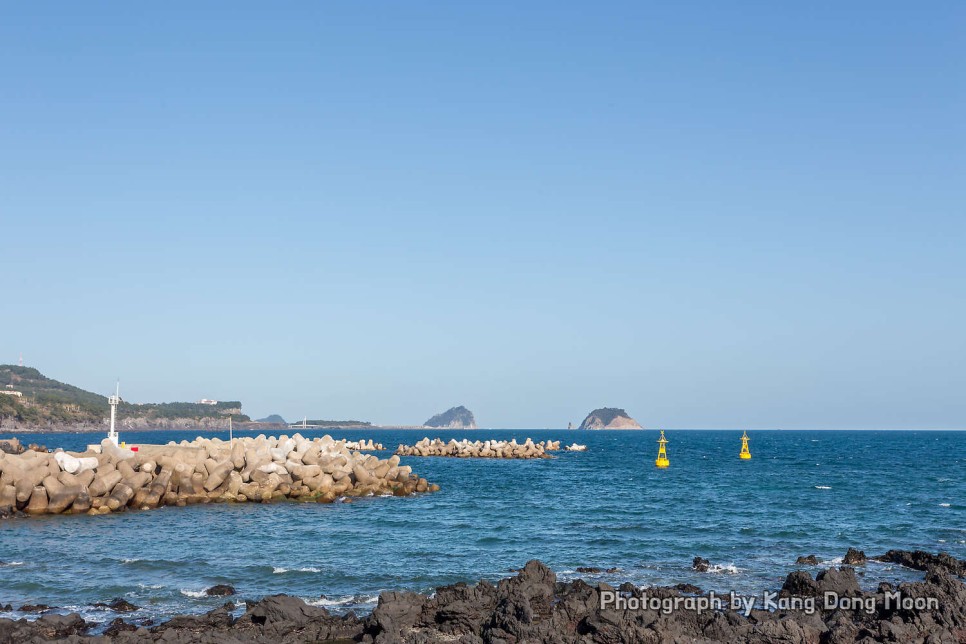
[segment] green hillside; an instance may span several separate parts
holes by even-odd
[[[53,425],[94,425],[103,423],[109,414],[108,398],[46,377],[34,368],[11,365],[0,365],[0,390],[22,392],[22,397],[0,394],[0,421],[11,419],[23,425],[41,427]],[[122,401],[117,411],[120,418],[135,417],[149,424],[151,420],[174,420],[179,419],[198,420],[223,417],[231,414],[235,421],[243,422],[250,420],[248,416],[241,413],[241,401],[221,401],[214,405],[182,402],[135,404]]]

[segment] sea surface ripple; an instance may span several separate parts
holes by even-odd
[[[287,592],[336,611],[371,609],[380,591],[400,588],[424,592],[455,581],[497,580],[534,557],[548,563],[560,577],[654,585],[693,583],[705,589],[754,593],[779,587],[798,556],[811,554],[837,564],[850,545],[876,555],[892,548],[944,551],[966,559],[966,432],[894,431],[751,431],[752,461],[739,461],[740,431],[681,430],[668,432],[670,469],[655,469],[657,431],[484,430],[472,431],[304,431],[306,438],[329,433],[338,438],[371,438],[391,449],[377,454],[385,459],[400,442],[411,443],[424,436],[575,441],[589,445],[587,453],[559,453],[554,459],[521,461],[404,457],[402,462],[442,488],[438,493],[406,498],[368,498],[346,503],[217,504],[98,516],[52,516],[0,521],[0,604],[45,603],[104,623],[116,615],[90,606],[120,596],[143,608],[129,617],[162,619],[178,613],[199,613],[223,604],[224,598],[206,598],[203,590],[220,582],[234,585],[241,600]],[[858,573],[869,588],[879,581],[919,578],[921,573],[872,562]],[[100,438],[90,434],[19,435],[24,441],[75,450]],[[129,442],[155,443],[194,438],[199,432],[156,431],[124,434]],[[691,571],[691,559],[698,554],[712,561],[712,574]],[[617,573],[577,574],[578,566],[620,569]],[[206,432],[206,436],[228,437],[225,432]],[[0,616],[23,617],[17,610]]]

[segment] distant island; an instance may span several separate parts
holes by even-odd
[[[436,415],[425,422],[424,426],[430,428],[455,429],[477,429],[476,423],[473,413],[463,406],[458,406]]]
[[[283,425],[287,424],[284,418],[280,415],[276,414],[272,414],[264,418],[258,419],[254,422],[272,424],[279,424]]]
[[[100,431],[107,427],[109,413],[108,398],[47,377],[34,368],[11,365],[0,365],[0,429],[51,431]],[[118,425],[120,429],[186,429],[199,428],[212,429],[227,428],[230,416],[239,426],[251,420],[241,412],[241,401],[203,400],[195,403],[183,402],[137,404],[122,400],[118,408]]]
[[[306,419],[303,421],[298,421],[290,425],[294,428],[298,428],[298,426],[304,423],[307,427],[322,428],[368,428],[372,427],[372,423],[367,421],[351,420],[320,420]]]
[[[642,426],[635,420],[628,415],[624,409],[616,408],[602,408],[591,411],[578,428],[582,430],[587,429],[591,430],[604,429],[642,429]]]

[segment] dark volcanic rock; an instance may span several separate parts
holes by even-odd
[[[116,598],[109,603],[94,603],[92,607],[112,610],[116,612],[133,612],[139,610],[139,607],[132,604],[121,598]]]
[[[860,588],[854,570],[848,567],[842,567],[838,569],[831,568],[823,571],[818,574],[815,579],[820,593],[835,593],[838,597],[855,596],[860,595]]]
[[[809,555],[807,556],[799,556],[795,563],[798,565],[818,565],[820,562],[815,555]]]
[[[407,592],[384,592],[371,616],[361,620],[352,615],[332,616],[325,610],[282,594],[251,603],[243,616],[234,621],[227,605],[203,615],[178,617],[149,630],[116,619],[99,639],[86,636],[88,625],[78,616],[46,615],[35,621],[0,619],[0,642],[40,642],[66,639],[72,644],[133,644],[142,642],[199,643],[256,643],[363,642],[369,644],[432,644],[444,642],[467,644],[603,644],[679,642],[739,642],[805,644],[860,642],[963,642],[966,631],[966,585],[943,568],[931,566],[921,582],[900,584],[896,591],[910,600],[933,598],[939,606],[915,609],[884,605],[884,593],[893,589],[883,583],[876,594],[860,592],[853,569],[846,567],[821,572],[815,580],[805,571],[793,571],[784,582],[782,596],[819,597],[827,591],[875,603],[874,610],[820,610],[814,614],[799,610],[753,610],[750,617],[728,609],[699,612],[682,608],[664,615],[647,607],[637,610],[600,605],[604,597],[614,598],[615,588],[603,583],[592,586],[579,579],[566,583],[557,582],[554,572],[539,562],[531,560],[518,575],[493,584],[483,581],[475,585],[459,584],[441,587],[431,596]],[[697,587],[682,585],[676,588],[647,588],[647,597],[670,601],[701,592]],[[641,598],[645,592],[626,582],[619,589],[625,598]]]
[[[960,576],[966,576],[966,560],[960,560],[943,552],[936,555],[922,551],[890,550],[883,555],[872,558],[877,561],[896,563],[912,569],[927,571],[931,568],[939,568]]]
[[[849,548],[843,559],[843,563],[850,566],[859,565],[865,565],[867,559],[865,554],[863,551],[853,548]]]
[[[52,640],[59,640],[84,634],[90,626],[76,613],[65,615],[50,614],[39,617],[36,621],[0,619],[0,642],[9,642],[13,643],[26,642],[40,642]]]
[[[706,559],[696,556],[693,560],[692,565],[692,569],[699,572],[707,572],[710,568],[710,561]]]
[[[809,597],[814,596],[818,594],[818,585],[809,573],[805,571],[794,571],[787,576],[781,590],[781,596],[786,597],[790,596]]]
[[[132,632],[138,629],[136,625],[126,623],[122,618],[118,617],[112,621],[103,633],[105,636],[112,637],[124,632]]]
[[[57,607],[52,607],[45,604],[27,604],[21,606],[18,610],[21,612],[42,612],[50,610]]]
[[[218,584],[207,589],[204,593],[208,596],[228,596],[235,595],[236,592],[233,586],[225,584]]]
[[[675,589],[683,593],[695,595],[699,595],[703,593],[702,589],[692,584],[682,583],[674,586]]]

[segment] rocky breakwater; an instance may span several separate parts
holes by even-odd
[[[349,441],[345,441],[345,447],[350,450],[369,451],[382,451],[386,449],[382,443],[376,443],[370,439],[371,440]]]
[[[452,439],[447,443],[442,440],[425,437],[413,445],[399,445],[395,453],[401,456],[431,456],[465,458],[527,459],[534,458],[551,458],[547,452],[560,450],[560,442],[551,440],[534,443],[531,438],[527,438],[524,443],[517,443],[516,439],[509,441],[470,441],[466,439],[459,441]]]
[[[201,438],[178,444],[138,446],[137,451],[117,447],[105,438],[98,449],[79,454],[57,451],[52,454],[28,451],[20,455],[0,454],[0,516],[77,513],[102,514],[130,509],[150,509],[166,505],[184,505],[217,502],[267,502],[284,499],[329,502],[343,496],[395,495],[403,496],[440,489],[414,474],[409,466],[400,465],[397,455],[384,460],[349,449],[345,443],[326,436],[312,440],[296,436],[237,438],[232,442]]]

